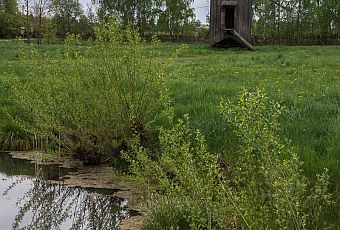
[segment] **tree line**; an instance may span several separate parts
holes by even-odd
[[[253,10],[254,14],[253,27],[253,35],[265,39],[272,39],[276,44],[280,40],[286,43],[297,41],[304,42],[308,39],[313,38],[323,43],[330,42],[326,40],[339,40],[340,36],[340,0],[253,0]]]
[[[49,41],[56,38],[65,38],[68,33],[80,34],[82,37],[87,38],[94,36],[94,28],[101,20],[107,20],[110,16],[114,15],[119,18],[123,25],[128,25],[143,36],[155,34],[165,34],[172,37],[180,35],[193,35],[197,34],[197,27],[199,24],[195,19],[194,9],[192,7],[193,0],[127,0],[123,1],[119,0],[93,0],[84,8],[78,0],[0,0],[0,38],[12,38],[18,36],[24,37],[29,40],[34,37],[40,42],[43,37]]]
[[[42,38],[48,41],[58,38],[65,38],[68,33],[80,34],[84,38],[94,37],[93,28],[102,20],[106,20],[112,15],[119,17],[122,25],[128,25],[143,36],[148,36],[156,34],[170,37],[183,36],[207,36],[207,30],[200,26],[200,22],[196,20],[192,4],[195,0],[92,0],[86,7],[82,7],[79,0],[0,0],[0,38],[9,38],[19,36],[29,39],[35,37],[40,43]],[[260,39],[274,43],[296,41],[303,43],[310,37],[327,44],[328,40],[340,40],[340,0],[253,0],[253,35],[256,39]]]

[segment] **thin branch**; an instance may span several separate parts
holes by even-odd
[[[269,0],[269,1],[278,6],[290,12],[294,11],[292,10],[294,9],[283,5],[277,0]]]

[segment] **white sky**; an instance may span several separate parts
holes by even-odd
[[[202,22],[205,23],[206,21],[206,15],[210,14],[209,13],[210,7],[210,0],[194,0],[193,7],[195,8],[196,18]]]
[[[206,21],[206,16],[209,12],[209,10],[210,0],[194,0],[193,7],[195,8],[196,18],[202,22],[205,23]],[[88,2],[89,4],[90,0],[80,0],[80,1],[83,6],[84,12],[85,10]]]

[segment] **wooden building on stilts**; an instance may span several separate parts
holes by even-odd
[[[242,47],[246,48],[250,50],[255,50],[251,43],[251,36],[252,14],[252,4],[251,0],[210,0],[210,29],[209,36],[210,44],[215,47]]]

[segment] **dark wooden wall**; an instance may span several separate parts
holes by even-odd
[[[231,3],[237,1],[237,5],[235,9],[235,19],[234,17],[235,25],[235,31],[238,33],[246,40],[250,43],[251,41],[251,33],[252,13],[252,9],[251,0],[230,0]],[[210,9],[210,29],[209,38],[211,45],[213,45],[225,39],[226,38],[224,25],[223,20],[221,17],[221,12],[224,11],[224,7],[221,5],[223,1],[229,1],[227,0],[211,0]]]
[[[218,42],[224,39],[224,35],[222,31],[221,30],[221,6],[221,0],[211,0],[210,3],[210,29],[209,34],[211,46]]]

